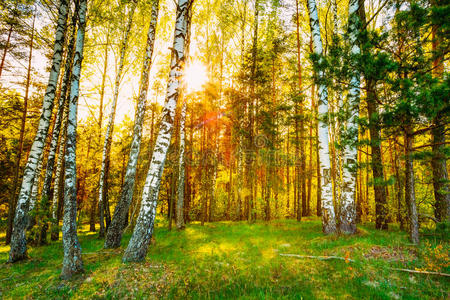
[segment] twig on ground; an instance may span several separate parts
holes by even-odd
[[[329,260],[334,259],[347,261],[351,262],[355,262],[354,260],[347,258],[335,256],[314,256],[306,255],[288,254],[280,254],[278,255],[287,257],[306,258],[323,260]]]
[[[393,268],[389,268],[392,270],[401,271],[411,273],[421,274],[436,275],[448,277],[450,277],[450,274],[438,272],[426,271],[413,270],[407,269]]]

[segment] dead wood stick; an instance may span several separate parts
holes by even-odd
[[[346,261],[355,262],[354,260],[347,258],[335,256],[314,256],[306,255],[288,254],[280,254],[278,255],[287,257],[306,258],[323,260],[328,260],[333,259],[342,260]]]
[[[394,268],[390,268],[393,270],[401,271],[411,273],[421,274],[436,275],[448,277],[450,277],[450,274],[438,272],[426,271],[422,271],[406,269]]]

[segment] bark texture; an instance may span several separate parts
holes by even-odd
[[[321,198],[322,218],[323,232],[326,234],[331,234],[336,233],[337,229],[336,225],[335,212],[333,201],[332,192],[331,167],[329,153],[328,124],[321,119],[320,117],[319,122],[318,134],[319,146],[321,189]],[[315,0],[308,0],[308,10],[313,43],[313,50],[316,55],[322,55],[322,43],[317,9]],[[323,83],[318,84],[318,93],[319,97],[318,110],[321,117],[328,115],[328,91],[327,86]],[[318,77],[322,79],[325,75],[323,71],[319,71]]]
[[[67,130],[67,141],[65,157],[65,187],[63,227],[62,225],[64,255],[61,276],[64,279],[68,279],[76,274],[84,271],[81,253],[81,246],[78,240],[76,221],[77,214],[76,155],[77,113],[79,90],[79,85],[84,44],[86,21],[87,0],[81,0],[79,5],[78,16],[78,25],[75,54],[74,53],[70,94],[68,119]]]
[[[413,164],[413,160],[411,156],[412,152],[413,144],[413,135],[412,137],[410,126],[408,126],[405,136],[405,199],[408,206],[408,212],[410,224],[410,237],[411,241],[415,244],[419,244],[419,227],[417,207],[416,203],[415,194],[415,185]]]
[[[9,206],[8,212],[7,223],[6,240],[5,244],[7,245],[10,243],[15,212],[16,200],[16,195],[17,187],[19,183],[19,178],[20,166],[22,158],[23,150],[24,137],[28,107],[29,91],[31,83],[31,68],[33,52],[34,42],[35,23],[36,15],[34,15],[33,18],[31,38],[30,45],[30,49],[28,59],[27,77],[26,82],[24,102],[23,106],[19,139],[16,161],[15,161],[13,185],[11,195],[9,199],[8,208]],[[0,72],[1,74],[1,67]]]
[[[55,41],[51,69],[48,83],[44,97],[42,112],[40,118],[37,132],[29,154],[17,203],[11,240],[11,247],[9,255],[9,262],[15,262],[26,258],[27,254],[25,231],[27,224],[30,194],[36,176],[36,172],[39,160],[44,150],[45,142],[50,124],[56,90],[56,87],[60,71],[60,67],[62,59],[65,33],[66,32],[68,9],[68,0],[61,0],[59,4],[58,18],[55,37]]]
[[[180,130],[179,153],[179,167],[178,180],[177,193],[176,216],[176,226],[178,230],[183,229],[185,224],[184,217],[184,199],[185,177],[185,126],[186,113],[187,105],[184,100],[181,112],[180,121]]]
[[[57,164],[55,174],[54,186],[52,199],[51,212],[51,240],[55,241],[59,239],[59,229],[58,206],[58,199],[60,198],[60,194],[64,192],[64,185],[62,184],[64,181],[64,176],[63,172],[64,160],[65,147],[66,143],[68,116],[69,104],[69,100],[65,101],[63,116],[63,122],[61,130],[61,136],[58,151]]]
[[[46,169],[41,196],[40,207],[45,212],[45,216],[40,216],[43,218],[41,228],[38,244],[42,244],[46,243],[46,238],[48,226],[47,218],[49,218],[49,205],[51,197],[51,186],[54,170],[55,159],[58,148],[58,141],[61,134],[61,127],[64,116],[65,105],[68,100],[67,94],[70,84],[72,70],[72,66],[75,43],[76,25],[76,14],[73,15],[73,29],[71,38],[68,47],[67,55],[64,70],[64,75],[62,81],[61,91],[58,104],[58,109],[53,129]]]
[[[437,116],[434,123],[435,126],[432,131],[433,144],[432,148],[433,152],[433,156],[431,161],[433,176],[433,182],[435,201],[435,216],[438,221],[443,222],[445,221],[450,222],[450,193],[448,177],[446,158],[444,151],[446,141],[445,136],[445,127],[441,120],[441,116]]]
[[[184,60],[184,48],[186,35],[188,11],[190,1],[186,0],[179,0],[177,7],[174,38],[171,61],[171,69],[169,75],[166,100],[162,113],[162,117],[158,136],[155,145],[152,158],[143,191],[140,211],[134,231],[123,257],[123,262],[137,261],[141,261],[145,258],[150,241],[153,233],[157,202],[159,193],[161,179],[172,133],[175,111],[178,99],[178,95]]]
[[[357,161],[358,122],[359,114],[360,90],[360,73],[357,67],[357,59],[361,52],[358,39],[359,31],[361,26],[361,22],[358,13],[359,4],[357,0],[349,0],[349,34],[350,52],[352,59],[352,72],[348,94],[348,118],[346,122],[346,133],[348,138],[343,148],[343,154],[342,185],[341,197],[340,222],[339,226],[340,232],[347,234],[352,234],[356,233],[356,199]]]
[[[146,107],[148,86],[149,86],[149,76],[152,60],[159,6],[159,0],[154,0],[152,6],[151,19],[147,37],[147,43],[142,70],[139,94],[132,141],[128,162],[120,199],[115,209],[111,224],[107,232],[104,248],[116,248],[120,246],[123,231],[126,227],[128,210],[132,200],[135,183],[137,164],[140,151],[143,124]]]

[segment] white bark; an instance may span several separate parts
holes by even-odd
[[[176,214],[177,212],[176,219],[176,223],[177,229],[181,229],[185,226],[184,215],[184,200],[185,178],[185,124],[187,104],[184,100],[181,112],[180,121],[180,134],[179,157],[179,167],[178,180],[177,195]]]
[[[61,134],[66,129],[62,130],[62,124],[65,129],[64,121],[67,114],[66,109],[66,103],[68,103],[68,99],[67,95],[70,87],[70,83],[74,48],[75,44],[76,27],[74,24],[72,31],[71,38],[68,46],[64,73],[62,81],[62,85],[58,105],[58,109],[53,129],[46,169],[43,186],[41,194],[40,206],[45,215],[38,216],[42,221],[40,235],[38,242],[40,244],[46,243],[46,238],[48,226],[48,219],[51,215],[49,210],[50,202],[51,185],[54,172],[55,159],[58,151],[58,144]],[[75,25],[77,15],[73,14],[72,21]],[[54,240],[57,233],[57,226],[52,227],[56,230],[53,234]],[[59,180],[55,182],[55,190],[59,184]],[[58,193],[56,193],[56,197],[58,197]]]
[[[68,118],[69,101],[65,101],[64,107],[63,118],[63,122],[61,130],[61,136],[59,145],[58,150],[57,164],[55,174],[54,187],[52,199],[51,215],[52,219],[52,225],[51,230],[52,234],[52,240],[57,240],[59,233],[59,225],[57,221],[58,203],[59,194],[65,192],[59,190],[60,186],[59,184],[61,176],[64,176],[63,173],[64,156],[66,141],[66,137]]]
[[[178,180],[177,193],[176,216],[176,225],[178,230],[183,229],[185,224],[184,215],[184,201],[185,179],[185,144],[186,134],[185,123],[186,119],[187,103],[185,98],[182,106],[180,120],[180,128],[179,151],[179,165]],[[194,0],[190,0],[189,6],[187,14],[187,18],[185,44],[185,62],[189,59],[192,16],[192,10],[191,8]],[[182,86],[182,91],[186,90],[186,86]],[[186,84],[186,81],[183,83]]]
[[[78,13],[79,19],[77,34],[76,46],[73,64],[71,82],[67,129],[67,141],[65,157],[65,187],[63,227],[62,225],[64,256],[61,277],[67,280],[77,273],[83,272],[83,266],[81,254],[81,247],[77,235],[76,219],[77,215],[76,166],[76,157],[77,113],[79,90],[79,85],[84,44],[86,20],[87,0],[81,0]]]
[[[140,151],[142,131],[143,124],[146,107],[150,68],[151,68],[153,51],[155,39],[155,35],[159,9],[159,0],[154,0],[152,6],[151,19],[147,36],[147,43],[142,70],[137,108],[134,127],[133,137],[123,186],[120,200],[115,209],[113,218],[105,240],[104,248],[114,248],[119,247],[122,235],[126,222],[127,213],[132,200],[135,183],[137,164]]]
[[[50,198],[50,192],[54,166],[56,154],[58,150],[58,141],[60,138],[62,132],[61,127],[63,123],[65,112],[66,103],[68,99],[67,94],[70,87],[70,80],[75,42],[76,26],[73,27],[72,36],[68,46],[64,74],[62,82],[62,86],[58,104],[58,110],[56,115],[55,124],[53,129],[46,169],[43,188],[42,192],[41,201],[42,202],[48,201]],[[75,19],[76,15],[71,19],[75,22],[76,18]]]
[[[349,42],[351,47],[350,52],[352,59],[352,73],[348,95],[348,119],[346,123],[347,136],[352,139],[346,142],[343,149],[343,160],[344,165],[342,171],[342,185],[341,198],[340,221],[340,232],[348,234],[352,234],[356,233],[356,207],[355,203],[356,189],[357,161],[357,148],[356,144],[358,139],[358,125],[360,94],[360,74],[357,68],[357,63],[356,58],[360,53],[360,49],[358,41],[358,34],[361,23],[358,14],[359,5],[357,0],[349,0]]]
[[[336,232],[336,228],[335,211],[333,203],[331,168],[329,153],[329,148],[328,125],[320,120],[318,132],[320,165],[320,170],[322,183],[321,200],[323,229],[324,233],[331,234]],[[308,0],[308,10],[309,14],[311,31],[313,40],[313,48],[316,55],[322,55],[322,43],[317,9],[315,0]],[[318,90],[319,100],[318,107],[319,113],[321,117],[328,115],[328,93],[327,86],[323,83],[319,83]],[[323,71],[319,71],[318,77],[322,79],[325,75]]]
[[[36,206],[36,203],[38,195],[41,178],[42,166],[43,164],[44,150],[41,154],[36,170],[35,178],[33,184],[30,197],[29,212],[33,211]]]
[[[100,221],[100,236],[104,236],[105,232],[104,217],[104,203],[105,194],[104,185],[107,176],[106,171],[107,164],[110,156],[112,137],[114,126],[117,102],[119,94],[120,83],[121,81],[127,47],[128,45],[129,34],[131,30],[133,17],[137,4],[137,0],[132,0],[130,11],[128,17],[127,24],[123,40],[122,41],[120,52],[119,66],[115,81],[115,85],[111,110],[108,122],[107,130],[105,136],[104,144],[102,154],[102,161],[99,182],[99,190],[98,197]]]
[[[170,143],[175,112],[182,73],[184,60],[184,50],[187,25],[187,13],[190,0],[178,0],[173,47],[172,51],[171,66],[168,83],[166,100],[163,110],[159,133],[155,145],[152,158],[143,191],[140,211],[132,237],[124,254],[123,261],[140,261],[145,258],[150,240],[152,236],[161,179],[168,150]]]
[[[29,154],[17,203],[11,240],[11,246],[9,258],[9,262],[14,262],[26,258],[26,240],[25,235],[26,221],[29,209],[29,199],[36,173],[38,163],[45,146],[45,140],[47,136],[54,103],[57,82],[59,76],[64,44],[64,38],[66,30],[68,10],[68,0],[60,0],[59,7],[52,64],[48,83],[44,97],[42,111],[40,118],[37,132]]]

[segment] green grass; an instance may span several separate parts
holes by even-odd
[[[410,246],[406,234],[395,229],[385,232],[376,231],[371,224],[360,226],[356,236],[324,236],[321,232],[321,223],[316,219],[309,219],[299,223],[293,220],[273,221],[269,223],[258,222],[254,224],[224,222],[207,224],[203,227],[198,224],[190,224],[183,232],[169,231],[161,225],[157,228],[145,262],[134,264],[121,264],[121,257],[130,235],[125,236],[120,250],[102,250],[103,242],[83,227],[79,234],[84,256],[85,273],[68,282],[59,279],[62,260],[62,242],[56,242],[44,247],[29,249],[30,259],[12,265],[6,263],[9,247],[0,246],[0,299],[32,298],[118,299],[127,298],[228,299],[335,299],[424,299],[429,298],[440,299],[449,298],[450,279],[444,277],[425,275],[414,275],[391,270],[393,267],[413,269],[424,265],[421,248]],[[280,253],[347,256],[356,262],[334,260],[300,259],[292,257],[281,257]],[[444,251],[448,251],[448,242],[432,240],[431,245],[443,244]]]

